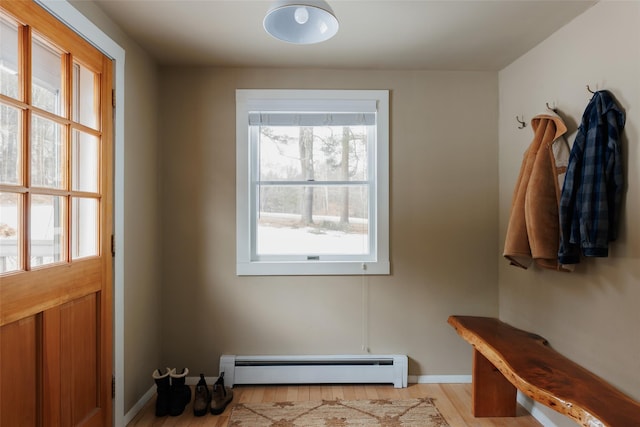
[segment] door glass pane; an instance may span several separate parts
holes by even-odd
[[[62,114],[63,110],[62,106],[64,101],[62,90],[62,70],[63,58],[62,54],[54,49],[43,40],[34,36],[32,44],[32,104],[49,112],[60,115]]]
[[[98,159],[99,147],[98,138],[80,131],[74,130],[72,144],[72,186],[74,191],[98,192]]]
[[[0,14],[0,93],[17,99],[19,92],[18,46],[18,29],[17,25],[5,19]]]
[[[98,203],[97,199],[85,198],[72,198],[72,222],[73,226],[72,239],[72,259],[98,255]]]
[[[62,135],[63,130],[62,126],[48,119],[33,114],[32,120],[31,157],[31,186],[38,187],[63,189],[65,185],[64,175],[65,153]]]
[[[38,195],[31,195],[31,202],[30,237],[31,259],[31,266],[34,267],[59,262],[64,260],[65,235],[64,231],[66,220],[65,198],[60,196]]]
[[[22,183],[21,174],[21,113],[18,109],[5,105],[0,104],[0,183],[17,185]]]
[[[81,64],[74,63],[73,70],[73,120],[86,126],[97,129],[98,117],[98,94],[97,75]]]
[[[19,270],[21,265],[20,258],[20,228],[21,206],[20,202],[21,198],[20,194],[0,192],[0,273],[11,271]]]

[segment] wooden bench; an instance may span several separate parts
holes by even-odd
[[[474,346],[472,376],[472,410],[475,417],[502,417],[515,416],[517,406],[516,397],[517,389],[533,399],[571,418],[583,426],[590,427],[606,426],[613,427],[625,427],[640,426],[640,404],[592,373],[553,350],[543,337],[520,330],[494,318],[463,316],[450,316],[448,322],[459,335]]]

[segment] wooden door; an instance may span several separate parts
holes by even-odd
[[[112,65],[110,60],[32,1],[1,1],[0,6],[0,389],[0,427],[39,426],[112,425],[112,260],[111,247],[112,225]]]

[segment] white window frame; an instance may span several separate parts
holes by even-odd
[[[236,225],[237,261],[236,272],[238,276],[265,275],[385,275],[390,274],[389,250],[389,92],[385,90],[289,90],[267,89],[237,89],[236,94]],[[251,200],[252,160],[249,133],[249,113],[256,110],[256,106],[263,108],[270,105],[277,111],[286,111],[287,105],[294,105],[299,108],[324,102],[333,103],[342,102],[346,104],[357,102],[373,102],[376,107],[376,136],[375,149],[370,158],[374,163],[369,165],[375,170],[374,178],[375,194],[370,194],[370,233],[373,237],[371,248],[371,254],[361,259],[331,256],[311,259],[285,259],[271,260],[257,259],[254,255],[255,237],[252,232],[255,204]]]

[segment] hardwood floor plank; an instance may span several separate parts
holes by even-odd
[[[263,396],[262,402],[273,402],[277,401],[275,397],[276,387],[274,386],[266,386],[265,389]],[[239,389],[244,388],[246,387],[237,387]]]
[[[411,398],[410,391],[411,389],[407,387],[406,388],[394,389],[397,390],[398,395],[398,399],[409,399]]]
[[[311,401],[315,401],[322,400],[322,386],[317,385],[313,385],[311,386],[310,387],[310,393],[309,400]]]
[[[245,388],[237,387],[233,389],[234,393],[233,399],[237,402],[242,403],[246,403],[253,402],[253,395],[256,389],[257,388]]]
[[[355,385],[354,387],[355,399],[366,399],[366,395],[365,386],[363,385]]]
[[[351,385],[347,385],[343,387],[344,400],[356,400],[355,386]]]
[[[307,385],[302,385],[297,387],[297,396],[296,400],[299,401],[309,401],[310,399],[310,387]]]
[[[298,399],[298,392],[297,387],[287,387],[287,391],[285,401],[297,401]]]
[[[335,399],[339,399],[344,400],[344,387],[340,385],[333,385],[332,387],[331,385],[331,390],[332,398]]]
[[[403,399],[425,397],[432,397],[436,406],[451,427],[541,427],[539,423],[519,405],[517,417],[509,418],[474,418],[471,414],[471,384],[411,384],[406,388],[396,389],[389,385],[312,385],[290,386],[235,386],[234,391],[234,399],[221,415],[216,416],[208,414],[202,417],[194,417],[192,403],[187,406],[183,414],[177,417],[155,417],[155,395],[126,427],[172,427],[195,427],[199,426],[218,427],[228,427],[229,419],[234,403],[293,401],[312,401],[326,399],[332,400],[337,398],[345,400],[376,399]]]
[[[379,386],[375,386],[376,393],[378,397],[378,399],[400,399],[398,391],[399,389],[392,388],[387,386],[383,386],[377,385]]]
[[[284,401],[288,401],[287,396],[289,387],[285,386],[276,386],[275,401],[279,402]]]
[[[366,395],[365,399],[369,399],[374,400],[379,398],[376,390],[375,387],[371,386],[365,386],[365,395]]]
[[[459,410],[453,403],[445,393],[442,386],[439,384],[427,384],[423,392],[424,394],[434,399],[434,403],[450,425],[455,426],[459,425],[462,426],[467,425]],[[411,389],[418,391],[417,387],[416,389]]]
[[[258,386],[256,387],[252,387],[253,391],[252,393],[251,400],[253,402],[262,402],[264,399],[264,395],[266,388],[265,386]],[[239,386],[237,389],[240,390]]]

